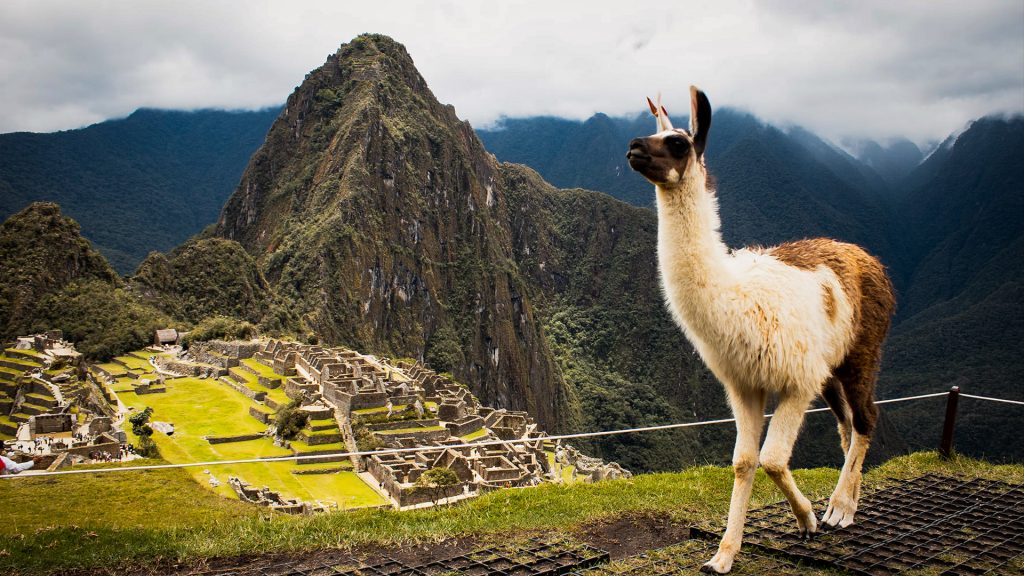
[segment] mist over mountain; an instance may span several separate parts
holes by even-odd
[[[103,122],[86,128],[46,134],[26,133],[0,134],[0,218],[6,218],[35,201],[53,201],[80,224],[83,233],[121,274],[131,272],[151,250],[168,251],[213,222],[254,150],[258,147],[279,110],[273,109],[255,112],[230,112],[207,110],[191,112],[141,109],[124,119]]]
[[[260,325],[263,330],[393,356],[413,357],[452,374],[489,405],[528,410],[550,431],[602,430],[727,416],[723,389],[710,375],[665,310],[658,282],[652,186],[628,168],[624,156],[629,139],[652,132],[652,117],[614,118],[599,114],[582,123],[556,118],[505,119],[498,129],[475,131],[435,98],[403,46],[384,36],[365,35],[345,44],[309,75],[279,111],[246,114],[139,112],[127,119],[55,135],[0,135],[0,151],[19,160],[0,168],[0,197],[16,211],[34,194],[80,180],[88,185],[60,188],[86,236],[123,272],[144,259],[132,278],[72,278],[40,293],[45,311],[8,298],[9,317],[58,327],[86,339],[97,356],[139,337],[124,329],[107,342],[93,316],[107,321],[111,310],[130,308],[137,324],[192,326],[214,315]],[[943,389],[953,382],[992,395],[1019,399],[1024,363],[1016,352],[1024,329],[1022,303],[1022,120],[982,119],[932,152],[923,163],[906,142],[839,148],[800,128],[778,129],[740,111],[716,108],[707,153],[708,168],[717,177],[724,238],[733,247],[824,235],[861,244],[885,261],[899,289],[899,314],[890,339],[877,395],[883,398]],[[585,448],[639,470],[662,470],[702,461],[728,462],[733,432],[727,427],[600,439]],[[941,405],[887,406],[870,458],[876,462],[908,448],[934,447]],[[960,447],[968,453],[1022,459],[1022,446],[991,444],[1018,431],[1019,414],[1007,408],[963,402]],[[803,466],[841,462],[832,417],[810,416],[793,463]],[[4,262],[34,287],[41,260],[17,260],[17,255],[46,235],[45,226],[18,224]],[[83,243],[76,229],[64,235],[75,245]]]
[[[865,165],[873,170],[890,185],[897,185],[924,160],[924,154],[916,144],[904,138],[897,138],[883,144],[872,140],[859,140],[843,141],[844,145],[852,150],[855,157]]]

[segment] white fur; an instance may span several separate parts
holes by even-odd
[[[709,367],[725,386],[743,389],[764,389],[772,393],[792,392],[813,397],[820,392],[822,384],[849,351],[854,337],[853,308],[833,270],[823,266],[811,271],[788,266],[769,254],[744,249],[730,253],[720,238],[716,199],[701,186],[667,192],[658,189],[658,257],[666,299],[672,314]],[[836,310],[835,321],[828,318],[824,305],[823,284],[831,286]]]

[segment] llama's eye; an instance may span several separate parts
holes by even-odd
[[[665,139],[665,144],[670,154],[676,158],[682,158],[687,154],[690,144],[686,139],[678,136],[672,136]]]

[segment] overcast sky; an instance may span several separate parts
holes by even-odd
[[[918,142],[940,139],[972,119],[991,113],[1024,111],[1024,0],[918,1],[852,1],[839,8],[820,1],[525,1],[292,1],[95,1],[1,0],[0,11],[0,132],[64,130],[127,115],[139,107],[188,108],[254,108],[280,104],[301,80],[341,44],[364,32],[384,33],[405,44],[436,96],[479,128],[501,117],[549,114],[583,119],[598,111],[617,116],[643,111],[644,97],[661,91],[672,114],[686,113],[688,85],[697,84],[707,92],[714,106],[737,106],[778,125],[798,124],[829,138],[906,136]]]

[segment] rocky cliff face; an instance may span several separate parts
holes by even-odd
[[[294,303],[305,324],[324,341],[392,355],[425,358],[469,384],[484,403],[529,411],[549,430],[558,430],[575,420],[570,394],[554,361],[525,280],[515,261],[507,192],[495,159],[485,151],[468,124],[457,119],[453,108],[439,105],[402,46],[382,36],[362,36],[343,46],[296,89],[223,210],[214,234],[240,242],[258,261],[267,279],[282,297]]]

